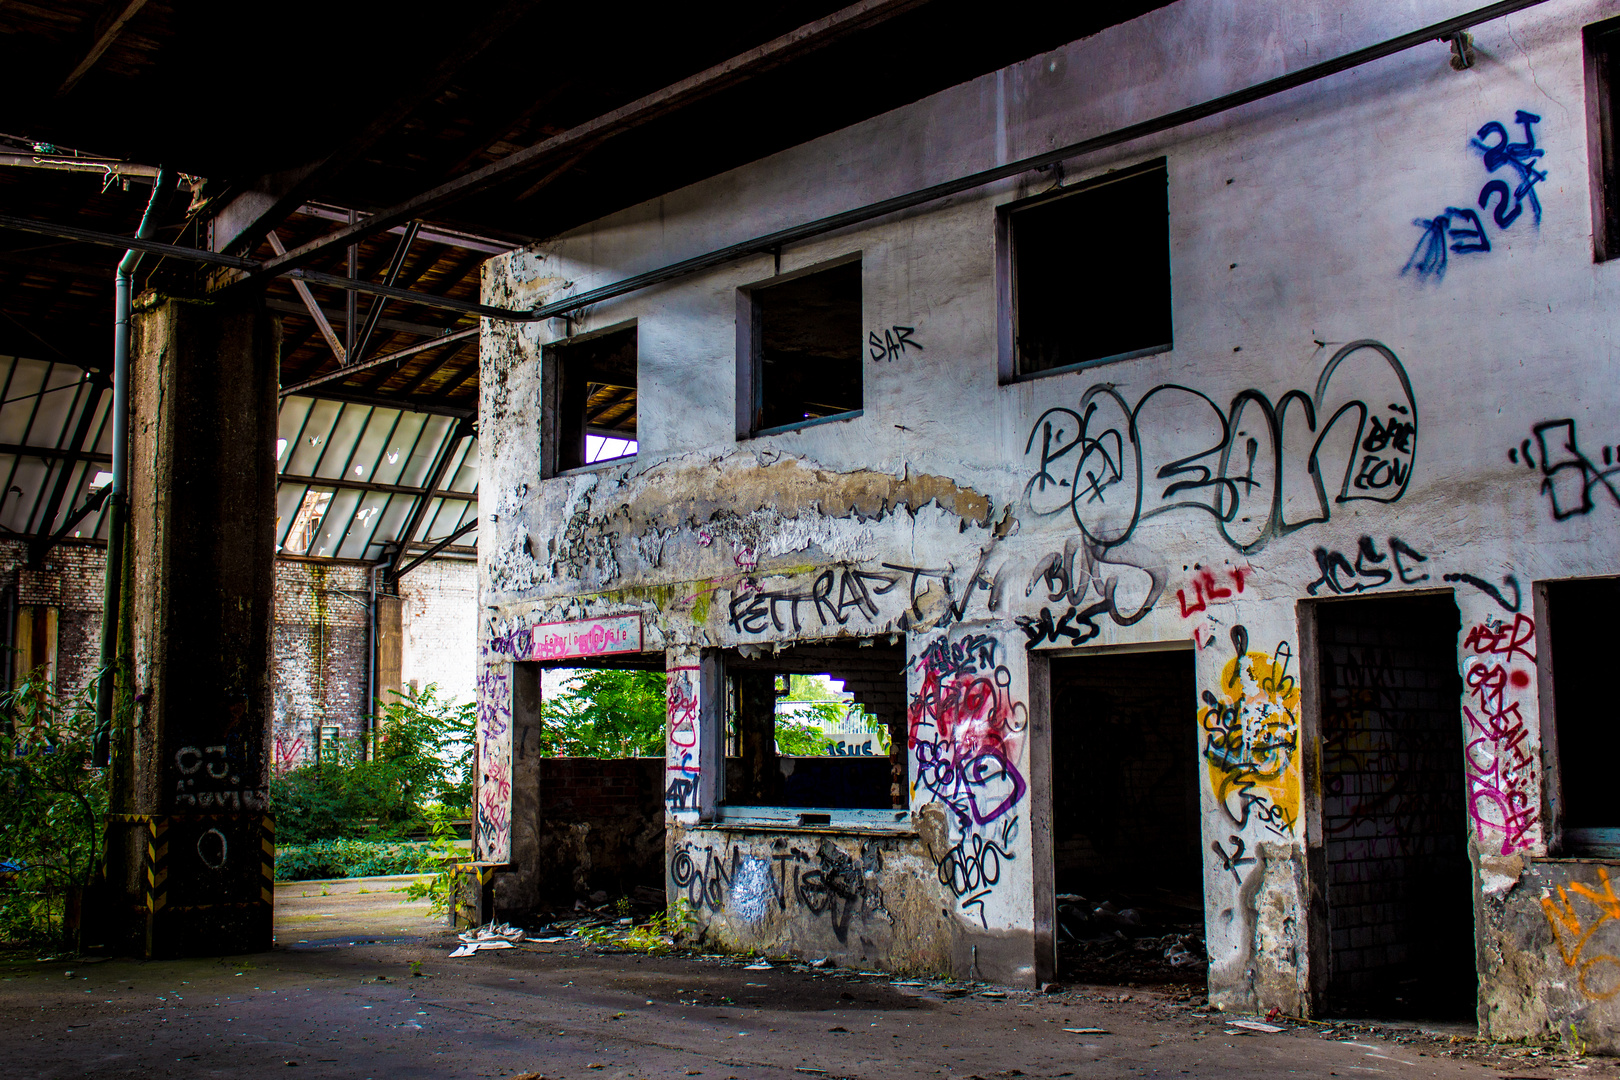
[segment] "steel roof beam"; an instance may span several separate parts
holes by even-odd
[[[407,201],[377,212],[352,226],[343,227],[268,261],[259,273],[276,273],[305,264],[328,250],[425,215],[451,203],[489,189],[550,162],[594,148],[598,144],[849,36],[921,6],[926,0],[863,0],[575,127],[438,186]]]

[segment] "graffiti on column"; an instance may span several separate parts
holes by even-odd
[[[1200,717],[1204,757],[1216,799],[1235,826],[1245,829],[1251,821],[1279,836],[1291,836],[1299,815],[1298,751],[1300,690],[1296,676],[1289,671],[1293,660],[1291,644],[1282,640],[1271,653],[1249,650],[1248,630],[1240,624],[1230,630],[1235,656],[1224,665],[1218,688],[1203,690]]]
[[[667,697],[668,746],[666,755],[668,782],[665,793],[666,807],[675,812],[698,810],[696,795],[701,768],[697,754],[699,710],[699,668],[694,665],[674,667],[668,670]]]
[[[497,662],[487,660],[478,678],[477,766],[479,775],[475,812],[476,857],[482,861],[505,862],[509,856],[511,836],[510,810],[511,800],[510,772],[511,752],[511,691],[508,667]]]
[[[1597,887],[1578,882],[1557,886],[1558,900],[1543,895],[1541,904],[1565,965],[1578,973],[1578,984],[1582,993],[1591,1000],[1605,1001],[1620,995],[1620,960],[1592,939],[1606,925],[1620,923],[1620,899],[1616,895],[1605,866],[1597,869],[1600,881]],[[1574,902],[1576,898],[1584,900],[1585,918]]]
[[[986,926],[985,905],[1000,878],[1001,864],[1011,861],[1019,824],[1015,812],[1028,790],[1018,764],[1028,720],[1026,705],[1012,697],[1010,669],[997,661],[998,642],[989,635],[967,635],[957,640],[937,638],[911,663],[920,678],[908,710],[909,741],[916,765],[916,784],[948,808],[954,844],[945,853],[933,853],[939,878],[955,895],[960,911],[969,912]]]
[[[1533,845],[1538,821],[1538,788],[1534,751],[1519,700],[1533,688],[1535,657],[1528,647],[1534,645],[1535,623],[1521,612],[1508,621],[1492,618],[1471,628],[1464,640],[1464,652],[1471,652],[1465,663],[1465,682],[1469,703],[1464,706],[1469,811],[1479,840],[1507,855]]]

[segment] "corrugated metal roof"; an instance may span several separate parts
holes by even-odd
[[[281,404],[277,447],[278,552],[315,558],[379,561],[398,544],[419,500],[427,505],[411,545],[430,545],[451,536],[477,518],[477,442],[469,436],[451,448],[459,421],[455,417],[291,395]],[[0,531],[24,539],[64,531],[64,538],[106,540],[105,514],[97,495],[110,479],[111,431],[107,420],[112,398],[78,366],[0,355]],[[451,454],[436,491],[425,490],[435,464],[446,453]],[[83,448],[74,452],[73,439],[81,424],[86,425]],[[470,548],[476,541],[471,533],[457,544]]]

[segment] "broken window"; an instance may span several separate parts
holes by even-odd
[[[52,605],[22,604],[17,607],[15,634],[15,668],[17,681],[31,677],[36,678],[46,686],[54,688],[56,684],[59,609]]]
[[[1076,191],[1011,208],[1003,220],[1003,236],[1010,251],[1011,319],[1010,356],[1004,357],[1003,377],[1028,376],[1168,350],[1172,345],[1167,169],[1162,160],[1142,169],[1108,177]]]
[[[1563,851],[1569,854],[1620,855],[1620,809],[1609,787],[1608,765],[1620,756],[1620,731],[1607,678],[1609,661],[1606,648],[1608,619],[1620,597],[1620,578],[1553,582],[1546,586],[1546,621],[1548,629],[1556,752],[1558,817]]]
[[[863,408],[861,330],[861,262],[857,259],[745,291],[744,363],[739,398],[750,411],[740,429],[743,434],[765,434],[818,421],[858,415]]]
[[[637,328],[633,325],[577,337],[546,347],[543,368],[548,404],[544,440],[545,476],[592,464],[634,457],[637,451]]]
[[[902,647],[800,646],[756,658],[733,656],[727,659],[725,807],[744,808],[742,816],[779,816],[805,824],[826,824],[836,810],[904,810],[907,806],[904,656]]]

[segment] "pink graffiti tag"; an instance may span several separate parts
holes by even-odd
[[[1008,668],[994,664],[994,641],[985,637],[983,649],[951,650],[943,641],[937,642],[917,660],[922,682],[908,709],[910,740],[918,762],[918,782],[952,808],[960,824],[985,824],[1000,818],[1020,802],[1028,786],[1015,764],[1027,722],[1027,706],[1011,698]]]
[[[306,744],[306,740],[302,736],[290,739],[278,736],[274,742],[274,760],[275,768],[279,771],[285,771],[294,767],[303,755]]]
[[[1500,854],[1507,855],[1532,846],[1539,821],[1535,753],[1519,703],[1509,698],[1532,685],[1531,671],[1513,666],[1517,656],[1534,665],[1535,657],[1524,646],[1534,640],[1534,621],[1519,613],[1512,623],[1483,623],[1471,628],[1463,644],[1477,656],[1470,659],[1464,679],[1473,705],[1463,707],[1469,737],[1466,754],[1469,811],[1480,839],[1500,834]],[[1490,663],[1476,658],[1485,656],[1504,657],[1504,662]]]
[[[669,669],[666,703],[669,747],[667,771],[670,777],[665,793],[666,805],[671,811],[696,810],[696,796],[701,768],[696,760],[697,728],[699,709],[699,697],[697,688],[698,666],[681,666]]]

